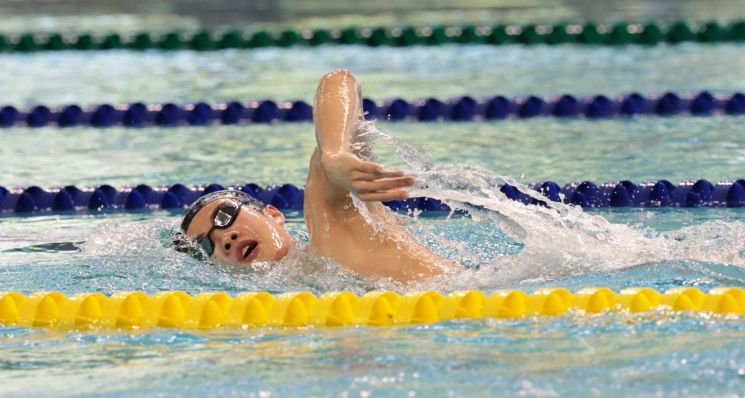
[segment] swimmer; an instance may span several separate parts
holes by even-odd
[[[409,195],[405,189],[415,183],[415,179],[399,170],[387,169],[378,164],[365,160],[359,150],[359,130],[363,117],[360,85],[350,72],[340,69],[325,75],[319,83],[314,100],[313,115],[317,145],[311,156],[305,190],[304,212],[309,238],[308,251],[334,260],[352,272],[373,278],[390,278],[401,281],[418,280],[438,275],[460,267],[430,251],[408,232],[381,202],[406,199]],[[192,247],[201,246],[200,252],[212,259],[240,266],[248,266],[257,261],[278,261],[288,254],[292,240],[284,225],[285,218],[282,212],[270,205],[265,205],[241,191],[220,191],[201,197],[187,209],[181,225],[182,233],[188,237]],[[361,200],[368,216],[367,220],[353,204],[351,194]],[[177,244],[177,249],[186,247],[183,241]]]

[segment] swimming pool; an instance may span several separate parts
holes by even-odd
[[[387,328],[217,330],[208,332],[155,329],[140,331],[69,332],[11,327],[0,329],[1,390],[8,395],[187,396],[383,395],[524,396],[593,395],[738,395],[745,389],[742,336],[745,328],[739,317],[673,313],[609,314],[547,318],[453,321],[429,325]],[[575,220],[574,227],[549,221],[544,237],[533,232],[527,246],[505,233],[488,213],[477,222],[467,218],[423,217],[409,225],[430,247],[471,267],[456,277],[406,286],[354,277],[334,264],[297,253],[271,270],[249,273],[205,265],[163,247],[164,232],[178,220],[178,214],[164,211],[129,213],[120,212],[0,217],[0,290],[79,292],[137,290],[227,291],[308,291],[392,289],[403,291],[429,288],[438,290],[519,288],[607,286],[616,290],[630,286],[677,287],[745,286],[745,212],[741,209],[599,209]],[[156,52],[50,53],[0,56],[1,67],[15,72],[0,85],[7,88],[6,101],[15,105],[113,102],[138,100],[179,102],[241,98],[310,99],[319,75],[342,64],[357,73],[366,94],[377,98],[464,95],[538,95],[711,90],[719,93],[745,89],[741,71],[742,45],[688,45],[641,48],[479,46],[395,49],[350,47],[161,54]],[[600,121],[539,119],[475,123],[380,123],[379,128],[419,147],[437,164],[481,165],[496,175],[514,176],[519,182],[634,179],[741,178],[745,156],[740,117],[649,117]],[[313,137],[310,123],[161,129],[13,128],[2,130],[2,185],[229,183],[245,182],[302,184]],[[597,215],[624,226],[610,230],[610,239],[591,236],[587,226]],[[307,238],[300,214],[289,214],[291,234],[301,242]],[[388,144],[378,145],[382,162],[405,165]],[[51,243],[88,241],[81,250]],[[518,224],[531,218],[512,206]],[[71,78],[60,72],[69,68],[81,72]],[[632,244],[645,245],[646,251],[635,251]]]

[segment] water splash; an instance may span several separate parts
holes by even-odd
[[[178,225],[175,219],[158,219],[136,224],[125,224],[114,221],[104,223],[95,229],[81,249],[83,266],[76,279],[87,279],[91,281],[91,290],[110,292],[121,290],[144,290],[149,292],[163,290],[182,290],[192,293],[207,291],[225,291],[235,293],[247,291],[266,291],[275,293],[287,291],[309,290],[318,294],[331,290],[350,290],[360,294],[377,287],[373,283],[346,270],[334,261],[308,253],[303,248],[303,243],[307,241],[307,231],[298,223],[291,223],[288,228],[295,242],[287,256],[281,261],[272,264],[258,263],[249,269],[237,268],[231,265],[202,261],[174,250],[170,243]]]
[[[445,276],[416,285],[417,288],[451,289],[456,288],[490,288],[518,282],[541,282],[578,274],[596,272],[612,272],[643,265],[678,259],[717,262],[745,266],[745,223],[739,222],[713,221],[689,227],[663,235],[653,230],[636,229],[627,225],[611,223],[601,216],[584,212],[580,207],[554,202],[510,177],[499,175],[478,165],[456,164],[435,164],[414,147],[381,131],[372,123],[365,123],[360,130],[373,146],[389,145],[397,159],[404,162],[407,174],[417,177],[417,182],[410,192],[411,197],[423,196],[440,199],[454,209],[466,210],[474,222],[492,222],[513,240],[522,243],[522,250],[515,255],[501,256],[475,270]],[[498,187],[507,183],[533,198],[545,202],[546,206],[525,204],[509,199]],[[464,251],[458,257],[466,259],[472,254]],[[447,244],[447,238],[435,237],[441,243]]]

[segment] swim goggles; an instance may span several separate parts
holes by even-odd
[[[197,244],[204,250],[208,257],[212,256],[214,252],[214,243],[209,236],[217,229],[225,229],[231,226],[237,217],[240,208],[245,204],[237,201],[230,201],[219,206],[216,211],[212,221],[212,226],[208,232],[202,238],[197,241]]]
[[[230,227],[237,217],[239,208],[243,206],[247,206],[259,209],[263,208],[263,203],[244,192],[236,190],[222,190],[205,195],[198,199],[190,206],[186,210],[181,225],[181,229],[175,233],[172,241],[174,248],[178,251],[189,254],[196,258],[204,259],[203,255],[211,256],[214,252],[214,244],[209,237],[212,232],[216,229],[224,229]],[[208,233],[197,242],[185,235],[191,222],[198,212],[202,210],[206,205],[215,201],[227,199],[216,211],[212,221],[212,227]],[[197,250],[199,246],[203,250]]]

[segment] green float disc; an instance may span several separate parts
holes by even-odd
[[[606,39],[607,33],[600,33],[596,25],[594,24],[586,24],[582,26],[582,30],[577,39],[580,43],[589,44],[600,44],[604,43]]]
[[[653,23],[648,23],[643,26],[642,31],[637,38],[637,43],[645,45],[655,45],[665,40],[665,35],[657,24]]]
[[[400,46],[410,46],[423,44],[426,41],[421,37],[419,35],[414,27],[409,26],[402,29],[400,35],[396,40],[396,44]]]
[[[334,40],[329,30],[322,29],[318,29],[313,31],[308,43],[312,45],[321,45],[330,43]]]
[[[507,26],[501,25],[494,25],[491,30],[491,34],[485,39],[487,43],[496,45],[514,43],[515,41],[515,37],[508,34],[507,31]]]
[[[426,43],[429,45],[441,45],[449,42],[450,38],[447,35],[446,28],[442,26],[436,26],[431,28],[430,35],[426,39]]]
[[[341,31],[338,39],[338,43],[343,44],[362,44],[362,40],[363,41],[357,28],[346,28]]]
[[[150,34],[146,32],[138,33],[130,43],[128,43],[128,47],[133,49],[140,50],[144,50],[154,48],[155,44]]]
[[[47,37],[42,47],[47,50],[51,50],[55,51],[68,49],[70,46],[65,41],[61,34],[55,33]]]
[[[174,32],[168,32],[160,36],[157,42],[157,48],[164,50],[174,50],[184,48],[185,44],[180,32]]]
[[[387,29],[379,27],[372,30],[370,35],[367,39],[367,44],[371,46],[388,46],[393,45],[394,41],[391,36]]]
[[[735,41],[741,41],[739,42],[745,41],[745,21],[739,21],[733,23],[728,27],[729,35],[729,39]]]
[[[613,25],[609,34],[606,39],[606,43],[613,45],[626,45],[632,43],[634,39],[633,35],[628,31],[629,24],[622,22]]]
[[[82,33],[77,36],[74,40],[72,44],[72,48],[79,50],[91,50],[97,48],[97,46],[93,38],[90,34],[86,33]]]
[[[670,26],[667,32],[666,36],[666,40],[670,43],[678,43],[688,41],[693,41],[696,39],[696,35],[692,31],[689,25],[685,22],[679,21]]]
[[[177,50],[185,47],[186,45],[182,36],[180,32],[169,32],[159,37],[157,45],[159,49],[164,50]]]
[[[462,26],[460,35],[455,38],[455,42],[463,44],[480,44],[486,42],[486,36],[480,35],[477,30],[476,26]]]
[[[241,48],[245,48],[247,45],[247,40],[245,40],[243,33],[237,30],[228,30],[230,31],[223,32],[219,39],[216,43],[216,48],[220,49]]]
[[[535,25],[529,24],[522,27],[522,31],[518,36],[518,42],[522,44],[529,45],[539,44],[544,42],[544,37],[537,32]]]
[[[35,38],[32,34],[26,33],[21,35],[18,41],[15,46],[15,50],[20,52],[24,52],[39,51],[40,47]]]
[[[560,44],[568,43],[574,41],[573,36],[567,32],[567,26],[564,24],[557,24],[552,27],[551,31],[546,37],[546,43],[555,45]]]
[[[284,30],[280,35],[276,43],[279,47],[290,47],[305,43],[303,37],[297,32],[293,30]]]
[[[121,38],[118,34],[112,33],[104,37],[99,48],[104,49],[118,49],[123,47],[123,42]]]
[[[188,43],[188,47],[193,50],[200,51],[205,51],[214,49],[216,46],[215,42],[208,31],[204,30],[200,30],[195,33],[191,38]]]
[[[248,47],[253,48],[266,47],[275,45],[276,41],[274,36],[269,32],[261,30],[253,33],[248,41]]]
[[[717,23],[712,21],[706,24],[698,33],[697,37],[699,41],[707,43],[727,41],[728,32],[724,29]]]

